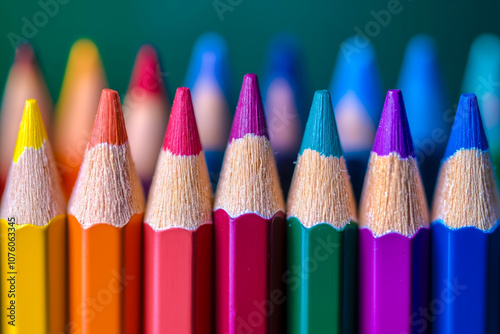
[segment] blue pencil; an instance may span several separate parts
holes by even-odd
[[[272,38],[269,44],[266,60],[263,90],[266,116],[270,141],[274,151],[282,188],[285,196],[287,196],[295,165],[294,165],[300,146],[303,134],[304,125],[307,119],[308,111],[304,81],[303,62],[299,43],[295,35],[285,33],[281,33]]]
[[[368,41],[361,45],[357,42],[356,37],[352,37],[341,43],[330,87],[342,147],[350,174],[356,199],[360,198],[365,173],[376,130],[380,117],[384,99],[384,93],[379,72],[374,49]]]
[[[478,99],[485,125],[485,132],[489,142],[490,151],[493,162],[496,167],[497,179],[500,177],[500,78],[500,39],[497,35],[489,34],[484,34],[477,37],[474,41],[471,47],[462,86],[462,92],[474,92]]]
[[[429,325],[425,320],[432,321],[432,333],[442,334],[499,333],[500,281],[500,231],[498,227],[500,212],[500,200],[493,173],[486,139],[475,94],[463,94],[460,99],[451,134],[440,170],[433,206],[431,230],[431,245],[432,301],[427,312],[431,316],[419,319],[421,327]]]
[[[205,152],[205,156],[213,189],[216,188],[229,133],[232,116],[230,111],[231,91],[228,48],[223,37],[211,31],[199,37],[194,46],[184,86],[191,88],[195,115],[197,120],[201,143]]]
[[[414,140],[415,152],[420,169],[428,203],[431,201],[440,164],[440,160],[444,153],[452,121],[447,112],[451,107],[443,80],[439,63],[436,42],[428,35],[417,35],[411,39],[407,46],[402,67],[399,75],[398,88],[404,92],[408,118]]]

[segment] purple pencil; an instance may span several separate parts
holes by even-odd
[[[370,159],[360,205],[360,334],[392,333],[397,334],[409,334],[413,332],[413,327],[420,323],[421,312],[427,310],[428,272],[428,247],[429,227],[428,210],[415,156],[402,95],[400,90],[389,90],[386,99]]]

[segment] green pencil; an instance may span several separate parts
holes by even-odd
[[[288,198],[287,249],[288,267],[284,277],[287,284],[287,329],[290,334],[343,333],[351,333],[356,332],[355,312],[357,299],[357,225],[355,221],[355,202],[338,135],[329,91],[323,90],[315,93],[301,148],[299,154]]]

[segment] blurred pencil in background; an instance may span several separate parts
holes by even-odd
[[[214,204],[216,300],[215,314],[216,328],[215,332],[233,334],[245,333],[266,334],[282,333],[284,324],[284,312],[285,292],[282,278],[285,262],[285,229],[286,225],[283,199],[271,145],[268,138],[265,118],[257,76],[253,74],[247,74],[244,78],[220,177]]]
[[[370,42],[359,36],[349,38],[341,44],[330,86],[330,90],[343,151],[351,177],[355,197],[359,200],[367,167],[367,165],[382,107],[383,99],[382,85],[374,50]]]
[[[177,89],[163,146],[159,156],[144,222],[144,333],[149,334],[177,333],[194,334],[212,334],[212,318],[213,260],[212,191],[197,128],[189,88],[182,88]]]
[[[191,88],[192,92],[194,109],[198,126],[201,142],[205,155],[211,182],[214,188],[217,184],[229,133],[232,115],[230,108],[231,95],[230,70],[228,48],[226,43],[222,36],[213,32],[208,32],[199,37],[194,45],[185,81],[185,86]]]
[[[65,200],[61,187],[56,165],[37,102],[33,99],[28,99],[25,105],[9,173],[0,211],[1,260],[1,313],[2,317],[1,332],[7,334],[54,333],[64,333],[66,324],[66,229]]]
[[[144,198],[140,182],[136,173],[129,148],[122,110],[117,91],[103,89],[95,121],[87,149],[68,206],[69,274],[69,315],[72,331],[84,334],[108,334],[141,333],[141,274],[142,224],[144,208]]]
[[[500,231],[497,226],[500,215],[500,201],[488,150],[488,144],[484,131],[476,96],[472,94],[463,94],[460,99],[451,135],[441,167],[434,201],[431,227],[432,235],[431,253],[432,269],[432,300],[441,300],[447,304],[442,311],[433,315],[435,319],[432,323],[433,333],[441,334],[448,333],[499,333],[500,289],[497,285],[500,280]],[[444,293],[447,299],[442,300]]]
[[[91,132],[101,92],[107,85],[107,81],[97,47],[90,39],[80,39],[73,44],[69,55],[62,86],[58,101],[56,106],[54,134],[54,151],[62,181],[63,189],[67,198],[69,198],[77,177],[78,173]]]
[[[356,333],[357,270],[357,241],[356,206],[340,143],[329,92],[324,90],[315,92],[287,203],[288,214],[287,235],[287,282],[287,329],[289,333],[305,334],[310,333]]]
[[[286,198],[294,170],[294,165],[300,146],[307,117],[307,111],[304,82],[302,54],[298,39],[292,34],[281,33],[270,40],[267,54],[264,85],[264,100],[269,136],[274,153],[281,185]]]
[[[398,82],[398,87],[405,95],[405,101],[408,119],[411,129],[415,149],[415,153],[421,174],[428,203],[431,203],[440,164],[440,160],[444,153],[449,132],[452,123],[447,112],[451,105],[448,100],[448,95],[443,80],[438,58],[437,44],[429,35],[417,35],[410,40],[407,46]]]
[[[1,105],[0,128],[0,192],[2,192],[9,169],[13,154],[17,135],[18,126],[21,121],[23,108],[27,99],[33,99],[37,100],[40,107],[40,111],[49,136],[51,138],[51,115],[53,108],[53,103],[42,73],[39,68],[37,62],[32,46],[28,44],[20,44],[16,50],[14,61],[10,69],[6,82]]]
[[[413,315],[418,313],[420,308],[428,308],[427,300],[428,290],[428,250],[429,224],[427,207],[422,182],[419,174],[401,90],[389,90],[388,92],[369,163],[359,210],[360,278],[360,334],[396,333],[413,333],[418,323]],[[427,333],[426,329],[418,328],[421,333]]]
[[[170,104],[165,87],[165,77],[160,65],[156,51],[151,45],[143,45],[138,52],[123,107],[130,148],[137,173],[142,183],[144,191],[147,197],[155,169],[158,153],[162,145],[162,140],[167,126],[170,109]]]
[[[472,44],[469,55],[462,85],[462,93],[469,92],[474,93],[477,97],[485,126],[484,129],[488,139],[491,156],[495,167],[497,179],[500,179],[500,39],[497,35],[489,34],[484,34],[477,37]]]

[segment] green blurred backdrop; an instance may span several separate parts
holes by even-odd
[[[168,0],[159,1],[147,0],[100,1],[96,0],[58,0],[57,14],[52,0],[0,0],[0,80],[4,82],[13,57],[13,48],[9,39],[9,32],[23,37],[22,28],[26,20],[41,25],[28,39],[34,46],[53,98],[57,99],[70,46],[78,37],[91,37],[99,47],[110,86],[123,94],[127,86],[135,55],[141,44],[148,42],[156,46],[159,51],[171,96],[175,88],[183,83],[193,42],[204,31],[220,32],[228,41],[237,92],[244,72],[261,73],[267,41],[277,32],[290,31],[298,36],[304,48],[310,91],[328,87],[340,43],[347,37],[354,34],[357,27],[363,31],[369,22],[375,21],[372,11],[378,12],[397,0],[318,1],[254,0],[214,0],[192,1]],[[500,11],[500,1],[464,1],[400,0],[400,14],[391,15],[389,24],[381,26],[377,34],[371,39],[376,49],[385,88],[395,86],[406,42],[417,33],[428,33],[438,40],[441,63],[451,98],[457,100],[469,47],[474,37],[483,32],[500,33],[498,18]],[[49,2],[54,15],[38,15]],[[215,7],[225,12],[219,15]]]

